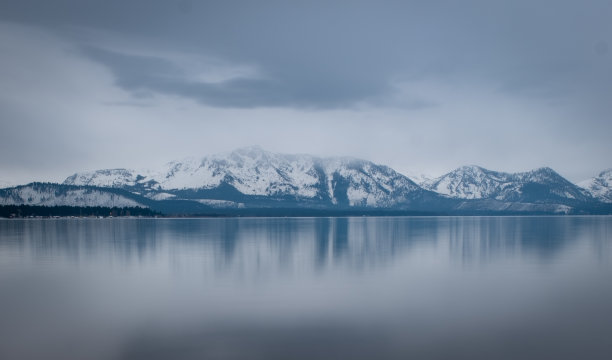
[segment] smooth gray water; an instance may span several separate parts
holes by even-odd
[[[612,217],[463,217],[357,218],[114,219],[0,220],[0,359],[447,359],[612,359]]]

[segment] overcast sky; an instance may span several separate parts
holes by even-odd
[[[475,164],[495,170],[522,171],[548,165],[575,182],[612,166],[612,7],[611,1],[491,1],[253,1],[1,0],[0,13],[0,181],[16,184],[37,180],[61,181],[76,171],[123,167],[133,168],[154,167],[171,160],[226,151],[255,144],[274,152],[360,157],[390,166],[403,173],[439,175],[461,165]]]

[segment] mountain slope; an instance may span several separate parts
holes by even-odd
[[[493,171],[476,166],[464,166],[435,179],[423,183],[422,187],[453,198],[466,199],[491,199],[506,202],[535,203],[547,203],[570,204],[580,202],[587,202],[593,200],[587,192],[567,180],[550,168],[542,168],[527,172],[515,173],[509,173]]]
[[[158,171],[144,170],[115,169],[73,174],[65,180],[64,184],[114,187],[142,194],[153,199],[201,199],[235,201],[281,201],[302,202],[312,205],[324,205],[358,207],[384,207],[403,206],[435,195],[421,188],[409,179],[388,167],[353,158],[322,158],[306,155],[273,154],[258,147],[248,147],[224,154],[218,154],[202,158],[171,162]]]
[[[601,172],[595,177],[578,183],[579,186],[585,189],[595,198],[602,202],[608,203],[612,203],[612,169],[608,169]]]
[[[117,207],[147,207],[144,201],[139,201],[138,197],[132,194],[122,191],[114,189],[106,189],[84,186],[73,186],[45,183],[33,183],[10,188],[0,189],[0,205],[26,205],[49,206],[77,206],[81,207],[90,206]]]

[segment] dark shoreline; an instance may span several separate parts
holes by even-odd
[[[382,210],[360,209],[319,209],[297,208],[257,208],[235,209],[221,209],[207,213],[202,213],[166,214],[146,208],[132,207],[121,208],[113,207],[38,206],[24,205],[1,205],[0,210],[0,218],[37,219],[48,218],[227,218],[250,217],[362,217],[427,216],[560,216],[583,215],[612,215],[612,209],[608,207],[597,209],[582,209],[568,213],[513,211],[469,210],[439,211]]]
[[[162,214],[149,208],[133,207],[102,207],[98,206],[94,207],[58,206],[44,206],[22,205],[0,205],[0,218],[54,218],[58,217],[62,218],[79,217],[117,217],[140,216],[145,216],[150,217],[161,216]]]

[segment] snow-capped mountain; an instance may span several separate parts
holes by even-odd
[[[587,190],[592,196],[600,201],[608,203],[612,203],[612,169],[608,169],[601,172],[595,177],[578,183],[579,186]]]
[[[513,173],[498,172],[485,169],[480,166],[463,166],[437,178],[420,184],[425,188],[453,198],[468,199],[492,199],[507,202],[538,203],[563,203],[576,201],[583,202],[592,200],[589,194],[579,187],[573,184],[551,169],[546,167],[527,172]]]
[[[511,173],[492,171],[476,166],[463,166],[435,179],[422,179],[421,187],[409,178],[386,166],[355,158],[343,157],[324,158],[308,155],[273,154],[258,147],[249,147],[226,153],[171,162],[156,170],[111,169],[77,173],[67,178],[63,184],[45,184],[37,183],[0,190],[0,205],[34,205],[105,206],[112,207],[141,206],[167,214],[225,215],[350,214],[374,214],[435,213],[441,214],[542,213],[607,214],[612,212],[610,189],[612,171],[603,172],[596,178],[584,183],[585,189],[573,184],[548,167],[527,172]]]
[[[193,158],[169,163],[157,171],[149,170],[139,171],[123,169],[102,170],[75,174],[65,179],[64,184],[98,186],[119,188],[138,193],[153,199],[179,199],[243,200],[252,197],[271,199],[295,200],[355,207],[388,207],[405,204],[429,194],[409,179],[388,167],[363,160],[351,158],[321,158],[309,155],[299,155],[277,154],[265,151],[259,147],[247,147],[229,153],[213,155],[199,159]]]
[[[0,189],[0,205],[27,205],[50,206],[79,206],[83,207],[90,206],[115,207],[147,207],[129,194],[121,194],[116,191],[76,186],[69,186],[56,184],[42,183],[34,183],[5,189]]]

